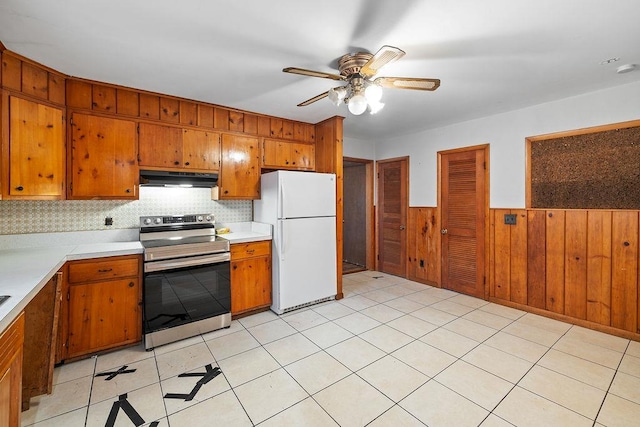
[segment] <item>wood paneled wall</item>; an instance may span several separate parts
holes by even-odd
[[[408,236],[408,248],[407,279],[436,286],[440,286],[441,267],[440,256],[440,235],[439,212],[437,207],[409,207]]]
[[[41,100],[47,101],[59,105],[65,105],[65,86],[66,78],[60,73],[42,66],[11,52],[5,51],[2,54],[0,73],[0,86],[10,90],[14,90]]]
[[[316,125],[316,171],[322,173],[336,173],[336,222],[337,244],[337,292],[336,299],[343,299],[342,284],[343,235],[343,206],[344,202],[343,187],[343,118],[337,116],[321,122]]]
[[[164,122],[168,124],[194,126],[225,131],[231,131],[260,136],[307,142],[315,142],[315,125],[274,117],[260,115],[210,104],[173,97],[79,79],[68,78],[66,86],[67,107],[77,109]]]
[[[494,300],[540,310],[560,319],[636,339],[640,338],[638,324],[640,306],[638,302],[639,262],[639,211],[601,210],[580,210],[492,209],[490,219],[490,267],[490,297]],[[515,214],[518,222],[514,225],[504,225],[504,214]]]

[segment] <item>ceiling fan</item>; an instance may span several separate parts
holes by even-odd
[[[338,62],[340,75],[292,67],[284,68],[283,72],[347,82],[343,86],[338,86],[298,104],[299,107],[309,105],[327,96],[337,107],[343,101],[353,115],[359,115],[365,112],[368,107],[372,115],[381,110],[385,103],[380,102],[382,95],[382,88],[394,88],[432,91],[438,89],[441,80],[426,78],[382,77],[374,78],[381,68],[401,58],[406,53],[399,48],[384,45],[374,54],[363,52],[343,55]]]

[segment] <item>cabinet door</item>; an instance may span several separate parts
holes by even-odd
[[[117,199],[136,199],[139,172],[136,160],[137,142],[136,123],[131,121],[75,113],[72,118],[71,133],[72,131],[71,172],[69,198],[86,199],[94,198]]]
[[[182,130],[177,127],[164,126],[145,123],[139,123],[139,166],[145,166],[167,168],[180,168],[183,166],[182,145]]]
[[[67,357],[70,358],[122,345],[139,341],[141,337],[140,283],[137,278],[124,279],[80,284],[73,284],[69,285],[68,334],[68,346]]]
[[[220,137],[218,133],[191,129],[184,129],[182,137],[183,148],[182,149],[182,155],[185,168],[194,169],[218,171],[220,166]]]
[[[281,140],[267,139],[265,138],[263,142],[263,167],[282,168],[290,167],[290,154],[291,152],[289,143]]]
[[[9,108],[8,187],[4,193],[10,197],[41,199],[64,199],[65,190],[65,146],[63,113],[61,109],[48,106],[16,97],[10,96]]]
[[[250,310],[271,305],[271,256],[264,256],[234,261],[231,262],[231,308],[232,314],[235,314]]]
[[[292,166],[297,169],[314,170],[315,168],[315,147],[313,144],[297,143],[290,143],[291,147],[291,158]]]
[[[256,137],[252,137],[230,134],[223,134],[222,139],[221,150],[222,156],[219,183],[220,188],[219,195],[220,199],[260,199],[260,158],[259,139]]]
[[[3,332],[0,335],[0,426],[15,427],[20,427],[21,397],[21,384],[23,353],[24,325],[24,317],[21,313],[18,318]]]

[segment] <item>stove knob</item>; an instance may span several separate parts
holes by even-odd
[[[150,225],[152,221],[151,220],[150,218],[146,218],[145,220],[144,218],[144,224],[146,225]]]
[[[162,218],[158,217],[159,218],[155,218],[154,223],[157,224],[161,224],[162,222]]]
[[[197,220],[198,222],[202,222],[203,220],[203,216],[197,216]]]
[[[206,221],[210,222],[212,219],[213,218],[209,215],[206,216]]]

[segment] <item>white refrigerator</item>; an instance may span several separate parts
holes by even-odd
[[[254,201],[254,220],[273,225],[272,256],[272,311],[281,314],[299,307],[335,297],[337,289],[336,240],[336,174],[289,171],[276,171],[261,175],[261,199]]]

